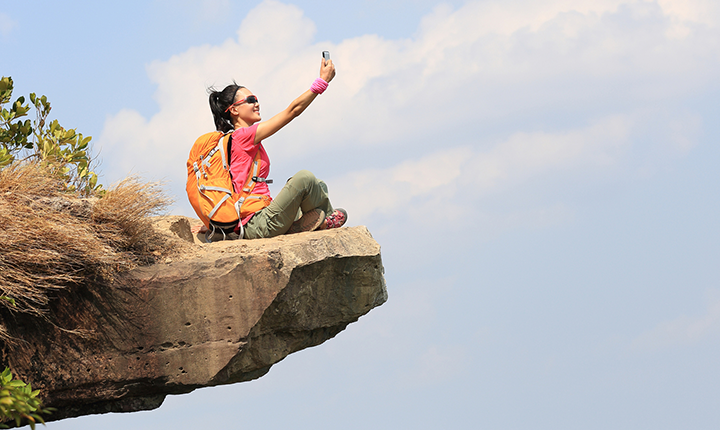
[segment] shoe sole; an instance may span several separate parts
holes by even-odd
[[[334,211],[340,212],[344,215],[344,219],[343,223],[339,226],[335,227],[336,226],[331,227],[327,227],[327,223],[323,222],[321,228],[320,226],[320,230],[330,229],[335,228],[339,228],[343,227],[346,223],[348,218],[347,213],[344,209],[340,208],[338,208]]]
[[[292,224],[290,228],[286,234],[294,234],[304,232],[312,231],[316,230],[325,219],[325,212],[319,209],[314,210],[303,214],[303,216]]]

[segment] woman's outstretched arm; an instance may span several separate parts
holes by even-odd
[[[267,121],[259,123],[256,131],[255,140],[256,144],[274,134],[303,112],[318,95],[310,90],[308,90],[296,99],[284,110]],[[335,68],[331,60],[327,60],[321,59],[320,78],[329,83],[335,76]]]

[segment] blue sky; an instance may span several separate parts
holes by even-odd
[[[716,429],[720,423],[720,316],[719,139],[720,5],[710,0],[492,0],[438,3],[431,1],[288,2],[156,1],[98,4],[94,2],[6,2],[0,8],[1,73],[14,78],[18,94],[46,93],[61,124],[93,136],[105,184],[132,174],[165,181],[176,202],[172,213],[191,215],[183,190],[186,156],[196,136],[213,128],[205,88],[237,81],[259,95],[266,120],[306,89],[317,75],[320,50],[330,50],[339,72],[329,89],[298,119],[265,143],[272,161],[272,177],[282,179],[305,167],[327,182],[334,205],[347,208],[351,225],[366,225],[382,247],[390,300],[327,343],[290,356],[257,381],[169,397],[159,410],[87,417],[48,424],[51,429],[237,428],[512,429]]]

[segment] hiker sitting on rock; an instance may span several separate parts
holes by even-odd
[[[221,91],[211,91],[209,97],[211,110],[217,130],[226,133],[232,131],[230,155],[230,168],[236,193],[242,189],[251,176],[250,172],[259,154],[259,172],[255,172],[256,182],[252,193],[270,197],[270,191],[264,178],[268,178],[270,163],[262,141],[274,134],[303,112],[319,94],[323,93],[335,75],[335,68],[331,60],[322,59],[319,78],[314,81],[310,88],[294,101],[283,111],[266,121],[261,122],[259,99],[247,88],[235,84],[227,86]],[[301,170],[292,177],[269,205],[241,219],[245,239],[267,238],[284,234],[340,227],[347,221],[347,212],[342,209],[334,209],[330,203],[326,184],[307,170]]]

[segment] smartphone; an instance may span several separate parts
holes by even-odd
[[[326,63],[329,59],[330,61],[330,55],[329,51],[323,51],[322,54],[323,58],[325,61]]]

